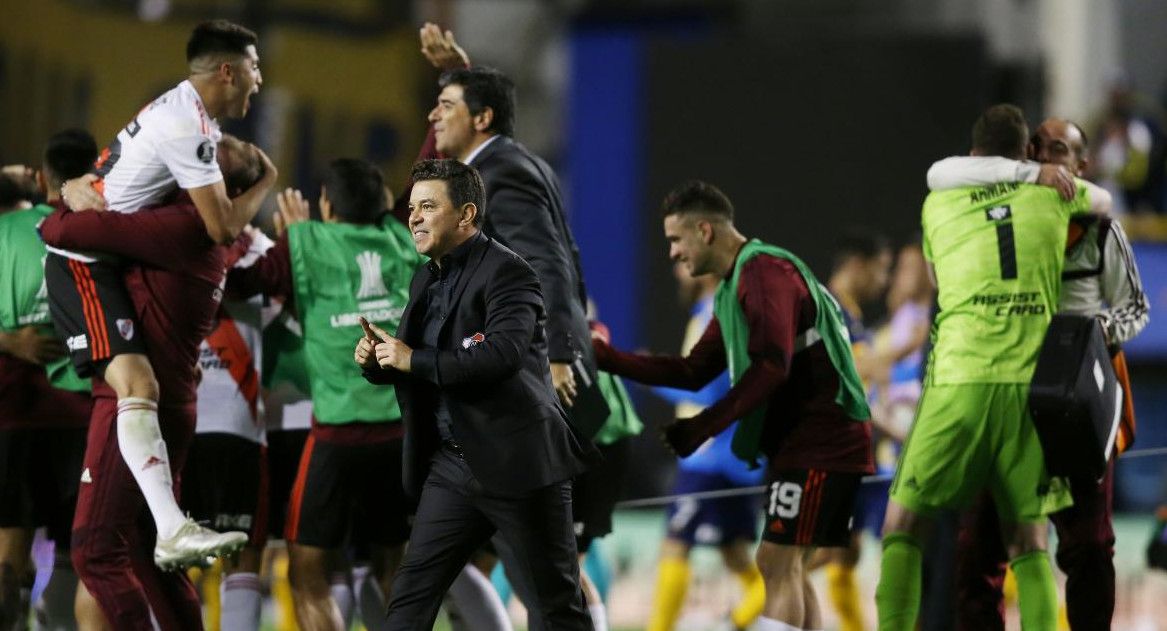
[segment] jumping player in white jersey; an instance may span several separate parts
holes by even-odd
[[[72,210],[92,209],[131,213],[168,203],[185,190],[206,226],[209,247],[232,241],[256,213],[269,185],[253,187],[232,200],[229,196],[215,155],[220,133],[216,118],[244,116],[261,82],[254,32],[222,20],[198,25],[186,46],[190,78],[148,104],[121,132],[97,162],[97,174],[66,182],[61,194]],[[182,566],[241,547],[247,539],[240,533],[221,534],[202,528],[182,515],[173,493],[173,475],[158,419],[160,392],[155,373],[147,358],[133,304],[126,293],[117,261],[54,249],[46,261],[46,277],[53,320],[80,374],[102,377],[118,396],[117,433],[119,450],[145,498],[158,533],[154,557],[159,566]],[[267,171],[275,173],[270,161],[260,154]]]

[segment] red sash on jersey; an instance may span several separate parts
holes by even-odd
[[[258,424],[257,406],[260,380],[254,364],[254,357],[249,346],[232,319],[221,310],[221,317],[217,326],[207,338],[207,343],[218,356],[237,384],[241,394],[247,402],[254,423]]]

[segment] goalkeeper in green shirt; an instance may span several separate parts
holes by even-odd
[[[1041,446],[1027,410],[1028,389],[1047,326],[1058,304],[1068,222],[1072,214],[1108,210],[1109,194],[1080,180],[1070,200],[1063,200],[1054,188],[1015,182],[937,191],[926,199],[922,214],[925,253],[936,281],[940,311],[934,325],[934,347],[917,416],[893,481],[885,524],[880,585],[876,594],[880,631],[914,630],[920,601],[921,541],[934,511],[968,505],[982,489],[988,489],[997,503],[1018,587],[1023,630],[1052,631],[1056,628],[1056,588],[1047,553],[1047,515],[1071,504],[1067,484],[1046,474]],[[972,155],[1024,159],[1029,133],[1021,111],[1010,104],[990,107],[974,124]]]

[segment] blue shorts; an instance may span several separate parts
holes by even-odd
[[[721,546],[738,540],[755,541],[757,537],[757,525],[763,494],[759,492],[723,498],[709,499],[680,498],[669,506],[667,524],[668,536],[692,546],[700,545]],[[673,494],[681,494],[741,488],[745,487],[719,474],[679,470],[673,488]]]
[[[880,482],[864,483],[860,485],[854,508],[852,531],[856,533],[866,530],[877,538],[881,537],[884,519],[888,502],[891,480],[885,480]]]

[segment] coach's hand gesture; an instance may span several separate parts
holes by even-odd
[[[419,31],[422,54],[439,70],[452,70],[462,68],[469,68],[471,64],[467,53],[455,42],[452,31],[448,30],[444,32],[434,23],[426,23]]]
[[[361,317],[360,321],[366,336],[358,343],[357,358],[358,364],[362,363],[362,356],[360,355],[362,348],[367,349],[366,343],[371,344],[376,363],[383,369],[392,369],[407,373],[411,372],[412,349],[410,347],[376,325]]]
[[[379,366],[377,361],[375,347],[381,341],[372,330],[370,323],[363,316],[358,318],[364,332],[364,336],[359,339],[354,354],[354,361],[364,370],[371,370]]]

